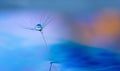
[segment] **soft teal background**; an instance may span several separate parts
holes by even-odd
[[[52,15],[57,12],[57,13],[68,14],[69,17],[66,17],[72,19],[77,19],[81,18],[81,20],[84,20],[88,25],[92,25],[90,23],[92,19],[93,14],[100,11],[104,9],[114,9],[118,11],[120,10],[120,1],[118,0],[99,0],[101,1],[93,0],[0,0],[0,71],[48,71],[49,66],[48,57],[50,55],[52,60],[56,62],[58,62],[53,65],[53,71],[119,71],[120,69],[120,54],[114,51],[109,50],[109,48],[107,49],[98,48],[85,45],[79,43],[71,40],[69,37],[71,35],[69,31],[71,29],[67,23],[67,25],[62,22],[62,25],[58,24],[61,21],[57,21],[57,23],[53,23],[47,27],[46,26],[45,32],[45,36],[48,41],[49,46],[51,51],[49,54],[44,45],[44,43],[39,32],[27,30],[19,26],[21,25],[30,27],[40,22],[41,12],[45,12],[47,11],[52,12]],[[117,45],[112,47],[118,47],[119,43],[118,41],[115,45]],[[66,31],[66,27],[67,29],[68,31]],[[89,15],[90,17],[87,16]]]

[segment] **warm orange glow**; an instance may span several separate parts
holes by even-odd
[[[108,11],[106,12],[105,12],[95,21],[93,26],[94,30],[94,32],[96,35],[109,36],[114,36],[118,34],[120,29],[119,30],[120,26],[120,23],[118,14],[115,12],[114,12],[110,11],[112,12]]]
[[[75,29],[76,29],[76,33],[77,35],[76,40],[84,44],[90,45],[95,45],[93,44],[92,44],[93,42],[91,44],[91,41],[100,37],[104,37],[106,39],[104,40],[112,39],[110,40],[117,38],[118,37],[120,33],[119,34],[120,28],[120,22],[118,13],[114,11],[109,10],[109,11],[100,12],[100,15],[94,20],[92,24],[88,26],[88,25],[85,24],[77,25]],[[78,37],[82,37],[79,41]],[[82,29],[82,33],[80,32]],[[100,42],[102,42],[101,40]],[[80,36],[81,35],[83,36]],[[101,46],[101,43],[100,44]]]

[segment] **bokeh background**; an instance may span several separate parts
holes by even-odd
[[[49,64],[48,58],[50,57],[54,63],[52,69],[52,71],[119,71],[120,69],[120,44],[119,46],[120,40],[120,1],[118,0],[99,0],[101,1],[92,0],[40,0],[0,0],[0,71],[48,71],[50,65]],[[34,31],[26,29],[23,28],[26,27],[33,27],[37,24],[40,23],[40,24],[44,23],[47,17],[52,17],[52,20],[46,27],[43,31],[47,41],[49,48],[50,51],[48,51],[43,40],[41,35],[38,31]]]

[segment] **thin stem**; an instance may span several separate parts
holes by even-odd
[[[50,66],[49,71],[53,70],[52,69],[52,67],[53,63],[51,62],[50,61]]]
[[[44,42],[47,49],[49,52],[49,48],[46,40],[44,35],[42,31],[40,31]]]
[[[40,31],[43,39],[45,43],[45,45],[47,49],[48,52],[49,50],[49,48],[46,40],[44,35],[42,31]],[[52,69],[52,66],[53,62],[50,62],[50,66],[49,71],[53,70]],[[50,61],[51,61],[51,60],[50,59]]]

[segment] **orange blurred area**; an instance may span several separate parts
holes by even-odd
[[[96,36],[99,35],[103,36],[107,36],[110,37],[108,36],[112,37],[113,35],[113,37],[118,35],[118,34],[120,30],[120,19],[119,21],[120,17],[119,19],[119,14],[116,12],[112,10],[113,11],[109,10],[111,11],[107,10],[109,11],[103,11],[101,15],[96,19],[98,20],[95,20],[94,24],[93,22],[94,26],[93,24],[94,33]]]
[[[74,28],[76,32],[75,34],[78,34],[74,36],[77,36],[75,37],[76,41],[82,43],[86,45],[98,47],[104,48],[108,48],[108,49],[112,47],[108,47],[112,44],[114,45],[116,41],[117,43],[116,39],[118,39],[120,34],[120,22],[119,18],[120,20],[119,16],[120,18],[118,11],[112,10],[105,10],[98,13],[98,14],[94,19],[90,25],[87,24],[83,22],[78,22],[79,24],[74,26],[76,27]],[[104,46],[105,44],[105,47],[102,47]],[[101,46],[102,44],[103,46]]]

